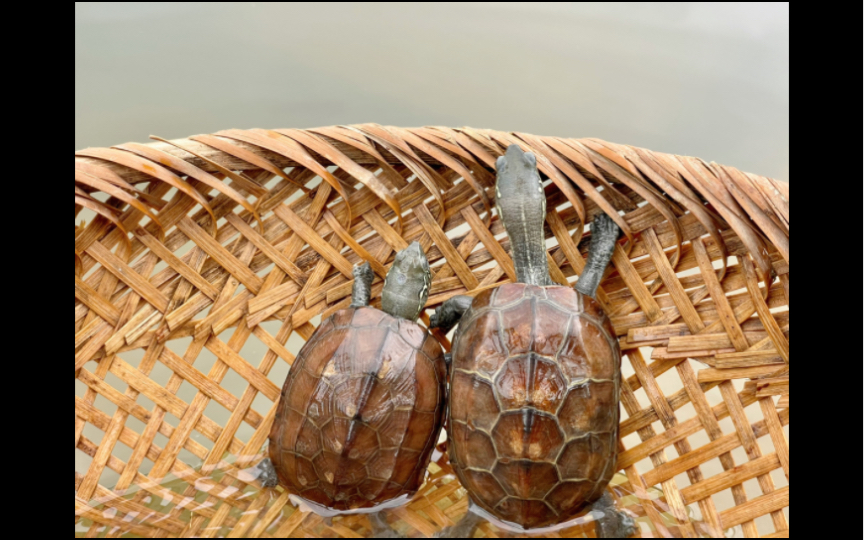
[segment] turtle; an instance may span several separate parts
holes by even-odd
[[[518,530],[539,530],[567,523],[589,507],[597,518],[598,537],[632,536],[634,521],[626,514],[615,510],[613,499],[606,490],[617,468],[621,352],[613,326],[595,297],[621,232],[611,217],[601,213],[593,220],[590,256],[575,288],[555,285],[549,273],[544,232],[546,198],[535,155],[513,144],[497,162],[496,207],[511,242],[517,281],[480,292],[476,297],[455,296],[437,308],[430,325],[448,333],[458,323],[451,354],[449,411],[447,415],[449,462],[469,494],[473,509],[464,520],[441,535],[445,537],[471,537],[482,513]]]
[[[283,486],[295,499],[325,517],[343,513],[368,513],[376,537],[397,537],[378,512],[406,501],[420,488],[441,431],[445,406],[446,372],[441,344],[416,321],[428,298],[431,276],[429,265],[420,245],[416,242],[398,253],[384,281],[381,310],[369,306],[373,273],[368,263],[355,267],[351,305],[324,320],[298,354],[284,384],[269,439],[269,457],[257,466],[264,487]]]

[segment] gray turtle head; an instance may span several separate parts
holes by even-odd
[[[545,250],[544,225],[546,214],[546,197],[541,178],[537,169],[537,160],[534,154],[522,151],[517,145],[511,145],[505,155],[497,160],[496,202],[499,215],[511,241],[512,252],[518,282],[543,286],[551,284]]]
[[[382,310],[391,315],[412,321],[417,319],[428,298],[431,282],[431,273],[428,261],[419,243],[414,242],[407,248],[398,253],[392,266],[387,275],[382,295]]]
[[[542,227],[545,216],[546,198],[541,179],[537,169],[537,163],[536,156],[532,153],[523,151],[516,145],[511,145],[504,156],[498,158],[496,165],[497,170],[496,197],[499,213],[503,210],[502,220],[507,228],[513,223],[522,221],[522,211],[515,215],[508,215],[508,209],[519,210],[523,208],[528,210],[527,216],[535,219],[540,218],[539,224],[532,224],[536,227]]]

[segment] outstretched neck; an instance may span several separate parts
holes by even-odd
[[[496,200],[500,217],[510,238],[512,255],[518,282],[538,286],[547,286],[552,284],[549,273],[544,232],[544,225],[546,214],[546,196],[537,167],[536,155],[524,152],[516,145],[512,145],[497,162]]]
[[[499,197],[498,204],[498,209],[511,243],[511,251],[517,277],[517,282],[532,285],[547,286],[552,284],[550,277],[544,235],[545,200],[533,200],[528,196]]]
[[[545,286],[552,285],[543,235],[543,227],[530,227],[524,221],[514,224],[508,223],[507,229],[510,239],[513,259],[517,278],[517,282],[530,285]]]

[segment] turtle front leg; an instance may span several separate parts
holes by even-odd
[[[483,518],[469,510],[469,511],[459,522],[452,526],[443,530],[435,535],[435,538],[473,538],[477,527],[481,524]]]
[[[456,296],[451,298],[438,307],[430,319],[430,324],[432,328],[439,328],[445,333],[449,332],[452,328],[456,326],[466,311],[470,308],[473,301],[471,296]]]
[[[580,276],[575,289],[582,294],[596,299],[597,291],[614,253],[621,231],[612,218],[605,214],[600,214],[595,219],[592,225],[592,240],[588,258],[584,270]]]
[[[352,290],[352,302],[350,307],[355,308],[367,307],[370,302],[372,284],[375,276],[370,264],[366,261],[365,263],[355,266],[353,270],[353,275],[355,280]]]
[[[275,468],[270,458],[265,458],[253,469],[258,472],[257,479],[261,484],[263,488],[275,488],[278,484],[278,476],[275,470]]]
[[[617,510],[613,499],[607,491],[592,507],[592,512],[599,512],[603,514],[597,521],[597,534],[598,538],[629,538],[637,531],[635,520],[627,513]]]
[[[383,512],[375,512],[367,515],[371,527],[372,537],[375,538],[401,538],[403,537],[390,526],[386,519]]]

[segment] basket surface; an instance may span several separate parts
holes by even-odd
[[[368,260],[378,276],[372,303],[380,302],[381,281],[395,253],[416,239],[424,247],[434,271],[429,310],[457,294],[473,294],[515,278],[504,227],[491,210],[495,160],[513,143],[534,151],[547,184],[549,261],[554,281],[572,284],[584,266],[591,220],[601,211],[614,216],[629,238],[618,250],[599,296],[617,331],[624,353],[620,469],[612,488],[620,503],[635,515],[645,536],[721,537],[732,527],[745,537],[788,537],[789,493],[789,185],[713,163],[593,140],[575,140],[473,129],[401,128],[366,125],[305,130],[233,130],[176,141],[76,152],[76,219],[87,218],[76,230],[75,345],[76,536],[141,536],[356,537],[371,534],[364,516],[344,516],[328,521],[294,508],[282,490],[261,490],[248,471],[262,456],[281,386],[296,353],[321,319],[349,304],[353,265]],[[393,527],[409,537],[431,536],[464,516],[469,502],[442,453],[431,466],[428,481],[409,505],[388,512]],[[594,536],[590,522],[553,534],[560,537]],[[477,533],[493,537],[507,534],[487,523]]]

